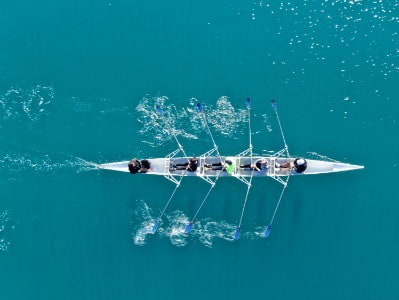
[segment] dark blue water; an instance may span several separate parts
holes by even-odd
[[[2,299],[260,299],[399,299],[399,261],[397,257],[399,232],[397,188],[399,156],[397,83],[398,79],[398,1],[337,1],[292,2],[188,1],[93,1],[84,3],[77,1],[19,1],[0,4],[0,249],[0,290]],[[162,157],[177,148],[169,130],[154,116],[154,105],[162,104],[177,135],[189,155],[198,155],[212,148],[212,142],[194,109],[199,100],[206,108],[212,132],[223,155],[235,155],[248,147],[247,118],[244,104],[247,97],[253,98],[252,136],[255,154],[266,155],[283,147],[278,125],[270,106],[270,99],[276,99],[291,155],[365,165],[365,169],[346,173],[292,178],[275,219],[272,234],[268,239],[261,238],[261,233],[269,222],[282,187],[270,179],[254,179],[243,219],[242,238],[234,242],[233,235],[240,216],[247,186],[232,178],[220,179],[199,216],[191,235],[180,233],[193,215],[210,186],[196,178],[185,178],[163,219],[163,224],[155,235],[146,235],[175,186],[161,177],[135,176],[98,170],[95,164],[139,157]]]

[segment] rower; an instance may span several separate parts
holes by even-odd
[[[302,173],[306,170],[307,166],[307,161],[303,158],[296,158],[294,161],[294,167],[293,169],[298,173]]]
[[[176,170],[186,170],[190,172],[194,172],[197,170],[198,166],[198,159],[195,157],[194,157],[189,160],[190,161],[183,164],[176,164],[171,167]]]
[[[143,173],[148,173],[146,172],[152,171],[150,162],[147,160],[141,160],[141,161],[135,158],[128,163],[129,172],[132,174]]]
[[[151,170],[151,165],[149,161],[145,159],[140,161],[141,165],[141,169],[138,171],[141,173],[146,173],[153,170]]]
[[[266,159],[262,158],[263,159],[259,159],[254,163],[256,164],[252,164],[240,165],[240,168],[248,168],[253,169],[259,172],[260,171],[261,171],[263,167],[267,168],[268,162]]]
[[[128,165],[129,171],[131,174],[135,174],[139,172],[140,171],[142,167],[141,162],[137,159],[135,158],[131,160]]]
[[[235,165],[230,159],[226,159],[224,163],[219,162],[217,163],[209,164],[205,164],[205,168],[210,168],[213,170],[222,170],[227,171],[228,174],[232,175],[235,171]]]
[[[275,165],[276,168],[280,168],[285,171],[289,170],[290,169],[297,172],[298,173],[302,173],[306,170],[307,166],[307,161],[303,158],[296,158],[292,163],[288,162],[280,164],[276,162]]]

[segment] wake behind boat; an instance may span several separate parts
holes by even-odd
[[[276,101],[272,100],[272,107],[275,112],[284,144],[284,148],[270,156],[253,156],[252,145],[251,116],[251,101],[248,97],[246,104],[248,114],[249,142],[249,148],[234,156],[221,156],[219,152],[206,118],[204,107],[198,102],[197,107],[213,143],[213,148],[198,157],[188,157],[165,117],[163,110],[160,106],[155,107],[157,114],[164,122],[178,145],[178,149],[169,154],[164,158],[143,159],[143,160],[134,159],[127,161],[101,164],[97,167],[102,169],[123,172],[129,172],[133,174],[161,175],[176,184],[175,188],[159,216],[153,225],[150,233],[154,234],[162,223],[162,218],[184,177],[191,176],[199,177],[210,184],[210,188],[201,203],[194,216],[184,229],[185,234],[190,232],[199,213],[220,177],[233,177],[248,185],[239,222],[234,234],[236,240],[240,238],[242,221],[253,177],[269,177],[282,184],[283,188],[270,221],[263,234],[267,238],[271,232],[273,222],[281,200],[291,176],[332,173],[360,169],[364,166],[331,161],[316,160],[290,156],[278,114]],[[179,153],[183,153],[183,157],[177,157]]]

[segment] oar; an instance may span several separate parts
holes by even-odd
[[[214,148],[220,160],[221,163],[222,161],[222,159],[219,152],[218,147],[215,142],[213,135],[209,127],[205,113],[204,107],[203,107],[201,103],[200,104],[198,101],[197,106],[199,113],[201,113],[205,124],[209,134],[213,143]]]
[[[191,221],[186,225],[185,229],[185,233],[188,233],[192,230],[194,223],[195,220],[198,215],[198,214],[206,201],[212,190],[216,184],[216,183],[219,178],[219,177],[220,176],[216,177],[215,181],[211,186],[204,198],[200,205]]]
[[[199,111],[199,112],[204,113],[204,109],[201,103],[197,103],[197,107]]]
[[[287,179],[285,182],[283,189],[281,193],[274,211],[270,222],[268,226],[266,228],[263,234],[264,237],[266,238],[270,236],[272,228],[272,224],[273,222],[278,209],[282,198],[284,194],[286,188],[288,184],[288,182],[290,178],[290,176],[289,175]]]
[[[271,100],[271,104],[274,111],[277,111],[277,105],[276,100],[272,99],[274,100]]]
[[[278,112],[276,100],[271,100],[271,105],[276,114],[277,119],[280,130],[283,140],[287,156],[288,158],[289,156],[289,152],[288,148],[283,131],[279,117]]]
[[[164,114],[164,112],[161,106],[160,105],[156,105],[156,111],[158,115],[163,116]]]
[[[158,220],[153,226],[150,233],[153,234],[155,234],[161,222],[161,221]]]
[[[152,227],[150,232],[151,234],[155,234],[160,225],[162,221],[162,217],[164,214],[168,206],[175,194],[181,182],[186,174],[187,170],[183,173],[183,174],[178,182],[175,182],[176,185],[174,190],[163,209],[155,224]],[[183,148],[178,139],[172,130],[171,126],[170,125],[165,118],[163,109],[160,105],[156,105],[156,113],[161,117],[168,128],[170,132],[174,138],[178,146],[180,151],[181,151],[189,163],[189,160]]]
[[[192,230],[194,224],[195,223],[191,222],[190,223],[186,225],[185,230],[185,231],[183,232],[188,233]]]
[[[246,100],[246,105],[247,109],[251,109],[251,100],[252,99],[248,98]]]
[[[238,226],[235,232],[234,237],[235,240],[239,240],[241,236],[241,228],[239,227]]]
[[[252,185],[252,181],[255,169],[252,169],[251,176],[249,182],[244,181],[247,185],[247,189],[241,214],[240,218],[239,223],[234,234],[234,239],[236,240],[240,239],[241,235],[241,229],[242,221],[246,205],[248,199],[249,191]],[[247,97],[246,101],[246,105],[248,112],[248,117],[249,141],[250,161],[250,165],[252,165],[252,141],[251,120],[251,99]]]
[[[156,105],[156,111],[159,116],[164,120],[164,122],[175,140],[180,150],[183,154],[187,160],[188,162],[189,160],[186,153],[185,152],[182,145],[180,143],[173,131],[171,126],[167,120],[165,119],[164,112],[161,106],[160,105]]]
[[[270,236],[272,228],[272,225],[268,225],[265,230],[263,236],[266,238]]]
[[[251,111],[252,102],[250,98],[247,98],[246,101],[246,106],[248,110],[248,120],[249,138],[249,146],[250,152],[251,162],[252,164],[252,139],[251,122],[251,114],[250,109]]]
[[[207,199],[222,173],[222,171],[216,178],[214,182],[212,183],[210,188],[205,196],[191,221],[187,224],[184,231],[185,233],[189,233],[192,229],[194,225],[194,222],[197,216]],[[222,159],[219,152],[211,131],[210,130],[205,113],[204,107],[203,107],[201,103],[198,102],[197,105],[198,112],[201,113],[209,135],[210,135],[214,147],[211,152],[216,151],[217,155],[222,163]],[[209,181],[206,182],[210,183]]]

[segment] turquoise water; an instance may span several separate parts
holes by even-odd
[[[0,299],[363,299],[399,299],[399,230],[397,186],[399,157],[398,136],[398,1],[256,1],[95,1],[17,1],[0,4],[0,163]],[[188,155],[197,155],[211,148],[212,143],[195,111],[195,103],[201,100],[209,114],[210,126],[222,154],[236,154],[249,146],[244,102],[247,97],[253,98],[253,141],[255,154],[265,154],[282,148],[282,140],[270,104],[272,98],[278,99],[280,116],[291,155],[337,160],[366,166],[364,170],[338,174],[292,178],[276,217],[272,234],[267,240],[259,236],[272,215],[281,187],[273,180],[255,179],[243,220],[241,241],[233,241],[232,235],[240,217],[246,186],[233,178],[220,180],[198,218],[198,222],[189,237],[180,232],[195,212],[209,186],[199,179],[185,178],[163,219],[163,224],[156,235],[146,235],[146,230],[161,211],[174,186],[161,177],[134,176],[98,170],[94,164],[140,157],[162,157],[176,148],[170,133],[152,112],[155,104],[163,104]]]

